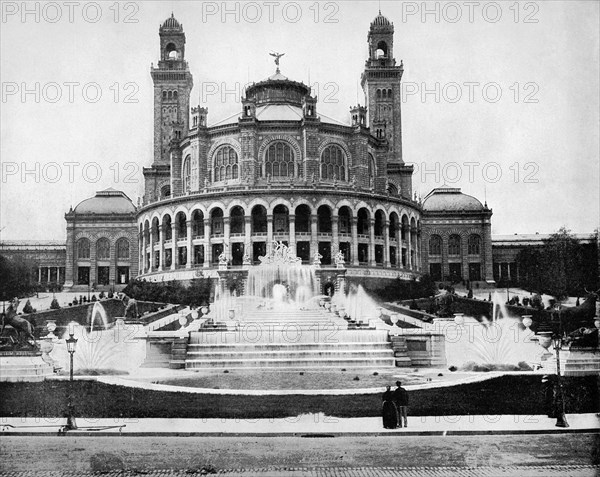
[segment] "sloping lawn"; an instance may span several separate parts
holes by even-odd
[[[291,395],[269,396],[216,395],[152,391],[105,384],[94,381],[75,381],[75,396],[76,416],[95,418],[105,417],[142,418],[160,417],[165,418],[279,418],[309,413],[323,413],[330,416],[345,417],[361,417],[378,416],[380,412],[381,396],[361,394],[337,396],[320,395],[316,396]],[[510,414],[544,414],[543,399],[539,375],[508,375],[478,383],[467,384],[450,387],[409,392],[410,401],[409,414],[415,416],[427,415]],[[0,417],[59,417],[65,415],[69,381],[47,381],[39,383],[0,383]],[[570,413],[600,412],[599,378],[594,376],[565,378],[566,410]]]

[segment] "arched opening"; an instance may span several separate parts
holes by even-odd
[[[162,187],[160,193],[162,199],[169,198],[171,195],[171,190],[169,185],[166,185]]]
[[[357,219],[357,233],[360,235],[369,235],[369,229],[370,215],[367,209],[362,208],[358,210]]]
[[[179,212],[176,216],[176,220],[177,236],[178,240],[182,240],[186,238],[187,236],[187,221],[186,216],[184,212]]]
[[[310,223],[311,211],[309,206],[303,204],[295,208],[295,229],[296,233],[310,233]]]
[[[480,236],[476,234],[473,234],[469,236],[468,243],[468,254],[471,255],[479,255],[481,250],[481,240]]]
[[[448,255],[451,256],[460,256],[461,254],[461,239],[459,235],[454,234],[449,236],[448,243]]]
[[[191,157],[189,154],[184,160],[182,170],[182,175],[183,193],[187,193],[191,191]]]
[[[399,220],[398,216],[396,212],[392,212],[390,215],[389,236],[389,238],[393,239],[397,239],[397,231],[399,224]]]
[[[224,233],[223,220],[224,215],[222,209],[217,207],[218,208],[213,209],[211,213],[211,237],[222,237]]]
[[[80,259],[85,260],[89,260],[90,258],[90,241],[86,238],[82,238],[77,241],[77,258]]]
[[[230,216],[230,234],[238,234],[240,235],[244,234],[244,228],[245,223],[244,216],[244,209],[240,206],[236,206],[231,209]]]
[[[383,236],[385,221],[385,216],[383,212],[384,211],[379,210],[375,212],[374,234],[375,236],[380,238],[384,237]]]
[[[345,155],[341,147],[335,145],[331,145],[325,148],[321,156],[321,178],[328,180],[335,180],[346,181],[346,164]]]
[[[252,210],[251,214],[252,218],[252,234],[267,234],[267,212],[264,206],[260,205],[256,205]]]
[[[429,255],[434,256],[440,256],[442,253],[442,240],[440,236],[438,235],[431,235],[430,239],[429,240]]]
[[[382,40],[377,43],[376,58],[378,59],[387,57],[388,51],[388,46],[386,42]]]
[[[204,217],[203,212],[199,210],[195,210],[192,215],[192,231],[193,237],[197,238],[204,237]]]
[[[174,43],[168,43],[165,49],[167,55],[167,59],[171,60],[175,60],[178,58],[178,54],[176,46]]]
[[[376,165],[375,160],[373,155],[369,153],[368,156],[368,172],[369,186],[372,187],[374,186],[374,181],[376,173]],[[378,131],[382,131],[379,128]]]
[[[273,228],[274,234],[289,234],[289,213],[288,208],[284,205],[280,205],[275,206],[273,213]]]
[[[329,234],[332,233],[332,213],[330,207],[323,205],[318,208],[317,212],[318,220],[318,233],[325,233]]]
[[[172,222],[171,217],[170,215],[166,215],[163,219],[162,223],[163,227],[164,240],[167,241],[172,240]]]
[[[294,154],[291,146],[285,142],[281,141],[277,141],[269,146],[265,154],[265,176],[275,178],[282,177],[294,177]]]
[[[213,180],[216,182],[227,180],[234,180],[239,178],[238,157],[237,152],[230,146],[223,146],[218,149],[214,157]]]
[[[407,235],[409,231],[409,224],[408,217],[405,215],[402,216],[401,231],[401,238],[403,241],[407,240]]]
[[[351,221],[352,213],[349,207],[343,205],[338,212],[338,230],[339,234],[351,234]]]

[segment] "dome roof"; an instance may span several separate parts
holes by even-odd
[[[136,209],[134,205],[128,197],[121,191],[110,188],[103,191],[98,191],[94,197],[82,201],[75,207],[74,212],[78,214],[124,214],[135,213]]]
[[[452,212],[455,211],[482,211],[488,209],[476,198],[462,193],[460,188],[443,187],[432,190],[424,200],[423,205],[423,210],[428,211]]]
[[[161,27],[161,31],[166,29],[171,30],[182,30],[182,26],[175,18],[173,12],[171,16],[171,17],[164,21]]]
[[[392,23],[386,17],[381,14],[380,10],[379,13],[377,17],[371,22],[371,26],[374,27],[387,27],[392,26]]]

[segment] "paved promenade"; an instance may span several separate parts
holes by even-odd
[[[308,435],[327,436],[408,435],[418,436],[435,435],[535,434],[600,432],[600,416],[596,414],[567,414],[569,428],[555,427],[556,420],[543,415],[512,415],[434,416],[409,417],[409,427],[390,430],[382,428],[382,418],[337,418],[314,413],[302,416],[276,419],[76,419],[78,430],[67,431],[67,435],[178,436],[302,436]],[[0,418],[0,435],[56,435],[66,423],[65,418]]]

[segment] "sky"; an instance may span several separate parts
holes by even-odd
[[[551,233],[563,226],[577,233],[592,232],[599,224],[600,192],[599,1],[487,2],[407,2],[383,1],[221,2],[150,1],[144,2],[0,2],[0,77],[2,88],[0,103],[0,239],[63,240],[66,236],[64,214],[83,200],[108,187],[122,190],[136,203],[143,190],[142,168],[152,164],[153,110],[150,65],[159,61],[158,27],[173,12],[186,31],[186,58],[194,78],[191,104],[209,107],[209,125],[240,114],[244,84],[265,79],[275,72],[271,51],[282,52],[281,72],[289,78],[309,84],[319,99],[318,113],[349,122],[349,107],[364,101],[359,84],[367,53],[367,32],[379,8],[395,25],[394,57],[404,63],[402,114],[404,162],[414,164],[413,190],[422,196],[443,185],[460,188],[493,208],[492,233]]]

